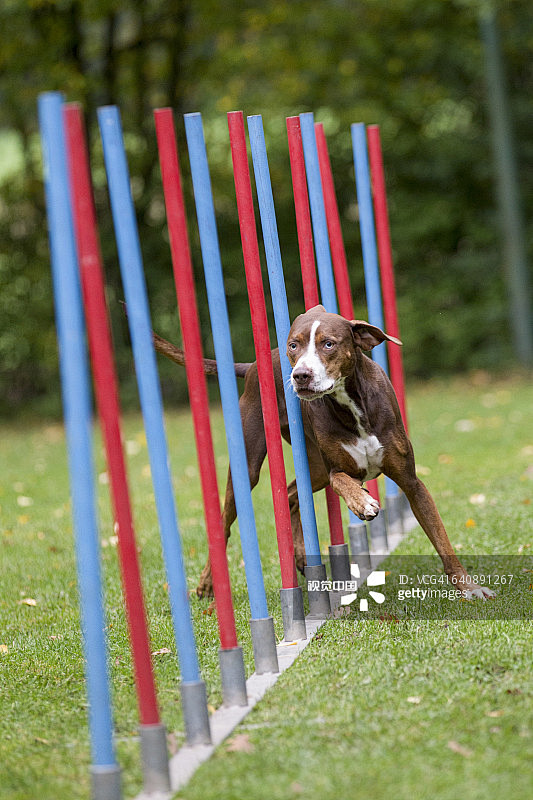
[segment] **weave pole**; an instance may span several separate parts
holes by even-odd
[[[118,545],[127,617],[133,661],[140,721],[140,738],[145,792],[169,791],[170,785],[165,727],[161,724],[157,703],[143,595],[121,435],[118,389],[105,296],[102,260],[98,238],[88,154],[81,108],[78,104],[67,104],[64,109],[73,214],[80,274],[97,403],[105,445],[118,538]]]
[[[312,231],[306,177],[306,172],[300,117],[289,117],[286,121],[298,236],[305,306],[309,309],[319,304],[319,297],[315,266]],[[331,540],[329,548],[332,581],[345,581],[351,579],[348,546],[344,540],[343,525],[339,498],[329,485],[325,489]],[[330,287],[330,299],[336,309],[335,287]]]
[[[356,188],[359,210],[361,239],[362,245],[369,322],[383,330],[384,323],[379,273],[378,256],[376,244],[370,175],[367,150],[365,125],[361,122],[351,125],[352,142],[355,170]],[[401,499],[397,485],[385,475],[386,497],[386,508],[389,533],[403,530],[401,504]],[[372,349],[372,357],[384,370],[388,375],[388,366],[385,342]]]
[[[308,582],[321,586],[326,577],[326,571],[321,559],[310,475],[300,403],[290,384],[291,367],[286,352],[287,339],[290,328],[290,322],[270,175],[261,115],[248,116],[248,127],[263,235],[279,351],[294,463],[307,565],[305,571]],[[329,615],[331,608],[328,593],[320,588],[307,591],[311,616],[323,618]]]
[[[335,293],[335,278],[330,249],[324,190],[322,183],[315,127],[313,114],[309,112],[300,116],[304,154],[311,204],[311,208],[315,241],[321,242],[320,249],[317,245],[317,260],[322,296],[328,298],[326,308],[334,313],[338,312]],[[383,514],[373,519],[369,524],[373,543],[379,548],[387,548],[386,528]],[[379,502],[379,493],[377,480],[369,481],[369,490],[373,497]],[[350,509],[349,514],[350,524],[358,526],[361,522]]]
[[[243,113],[239,111],[227,113],[243,253],[256,355],[262,409],[270,476],[282,582],[280,593],[284,635],[286,642],[306,638],[306,632],[302,592],[298,584],[295,566],[295,557],[284,460],[269,333],[250,176]]]
[[[342,230],[331,165],[324,129],[322,123],[316,123],[315,130],[320,172],[333,267],[339,300],[339,311],[346,319],[354,319],[354,307]],[[350,512],[349,519],[349,536],[352,556],[356,556],[360,565],[366,568],[371,568],[367,530],[367,524]],[[383,539],[384,517],[376,517],[370,524],[373,540]],[[380,497],[377,479],[367,481],[367,487],[372,497],[379,502]]]
[[[220,644],[219,658],[224,705],[247,705],[242,647],[238,646],[226,550],[226,543],[220,508],[218,485],[209,413],[207,385],[202,363],[203,355],[183,192],[172,110],[167,108],[154,111],[161,170],[164,190],[174,277],[184,346],[186,372],[201,480],[210,561],[218,620]]]
[[[205,685],[201,679],[187,591],[187,585],[177,516],[174,501],[159,379],[157,372],[140,246],[119,114],[117,107],[110,106],[98,109],[98,114],[122,279],[128,310],[128,322],[132,344],[142,412],[146,431],[150,463],[166,569],[173,623],[182,680],[180,686],[187,740],[189,744],[210,743],[210,734]]]
[[[399,339],[400,337],[390,231],[382,152],[379,126],[370,124],[367,128],[368,151],[373,191],[373,197],[382,291],[386,330],[387,333]],[[404,427],[408,431],[407,411],[402,349],[388,341],[387,350],[391,381],[398,399]]]
[[[239,404],[239,396],[234,367],[234,360],[211,184],[201,117],[199,113],[185,114],[185,125],[208,301],[214,344],[233,488],[239,525],[251,613],[250,625],[257,669],[267,672],[278,672],[278,665],[273,620],[268,613],[253,507],[246,449]]]
[[[85,332],[69,195],[68,173],[62,111],[62,99],[60,93],[50,92],[39,95],[38,106],[44,166],[45,190],[48,220],[56,319],[73,514],[89,712],[89,725],[92,757],[91,774],[93,800],[118,800],[122,797],[120,769],[116,762],[113,741],[113,731],[100,566],[100,548],[95,499],[89,373],[85,341]]]

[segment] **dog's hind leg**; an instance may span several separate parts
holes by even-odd
[[[296,564],[298,570],[303,573],[306,562],[305,549],[302,526],[299,509],[299,501],[296,482],[294,479],[287,487],[291,517],[291,522]],[[312,488],[313,493],[326,487],[329,483],[329,478],[321,455],[317,447],[308,440],[306,440]]]
[[[251,490],[256,486],[260,475],[260,471],[266,455],[266,444],[259,393],[246,392],[246,388],[240,402],[241,416],[247,457],[250,486]],[[231,527],[237,516],[236,506],[230,469],[228,471],[224,506],[222,514],[222,522],[226,543],[230,537]],[[209,597],[213,595],[213,587],[209,558],[200,576],[196,592],[199,597]]]

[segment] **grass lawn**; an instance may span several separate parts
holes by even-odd
[[[348,617],[328,622],[298,660],[179,795],[184,800],[372,797],[376,800],[418,798],[492,798],[512,791],[514,799],[533,796],[533,685],[531,620],[458,621],[454,619],[386,621]],[[63,431],[59,423],[25,422],[0,426],[0,710],[0,800],[85,798],[89,797],[87,711],[78,618],[76,576]],[[411,431],[421,475],[433,494],[460,554],[519,554],[533,546],[533,430],[531,423],[533,384],[523,377],[493,379],[479,374],[470,379],[413,386],[409,396]],[[167,727],[171,753],[184,741],[178,691],[179,676],[141,417],[132,414],[124,423],[136,524],[162,716]],[[133,797],[141,787],[138,752],[136,703],[102,448],[98,437],[96,447],[102,546],[118,758],[123,768],[124,797]],[[189,413],[170,413],[166,419],[189,584],[192,589],[206,556],[200,488]],[[279,638],[282,633],[278,599],[279,576],[269,483],[265,473],[254,495],[267,595]],[[213,708],[221,702],[216,618],[207,614],[208,602],[191,600],[202,671]],[[249,612],[238,535],[233,535],[229,553],[238,628],[249,673],[253,670],[248,621]],[[221,494],[228,463],[220,415],[213,411]],[[429,555],[432,551],[423,533],[416,528],[396,552]],[[324,498],[316,498],[322,545],[327,548]]]

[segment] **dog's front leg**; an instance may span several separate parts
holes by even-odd
[[[370,520],[376,517],[380,509],[379,503],[363,488],[361,480],[354,478],[343,472],[336,472],[332,471],[330,474],[330,484],[335,492],[342,497],[351,511],[362,520]]]

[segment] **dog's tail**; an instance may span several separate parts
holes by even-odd
[[[185,354],[183,350],[177,347],[157,334],[153,332],[153,339],[155,348],[157,352],[163,355],[181,366],[185,366]],[[203,363],[204,373],[208,375],[218,374],[218,369],[216,360],[203,358]],[[234,366],[236,377],[244,378],[252,363],[248,363],[235,363]]]

